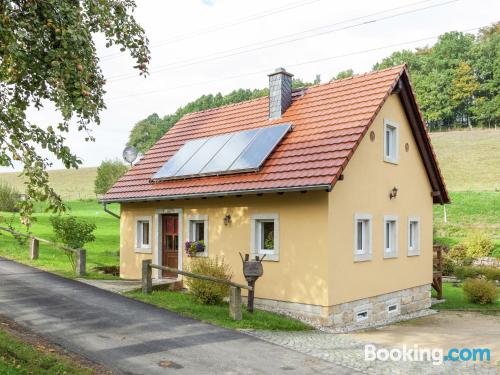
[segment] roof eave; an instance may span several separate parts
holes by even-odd
[[[236,190],[221,192],[214,192],[198,193],[178,195],[149,196],[143,197],[119,198],[114,198],[106,199],[105,197],[98,201],[101,203],[122,203],[143,202],[156,201],[175,200],[197,198],[219,197],[224,196],[249,195],[254,194],[279,193],[303,191],[325,190],[329,192],[332,188],[332,184],[320,184],[318,185],[313,185],[290,187],[263,189],[258,189]]]

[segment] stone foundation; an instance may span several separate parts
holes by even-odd
[[[388,324],[395,321],[407,319],[422,314],[418,313],[431,307],[431,284],[420,286],[362,299],[327,307],[261,299],[255,299],[255,306],[260,309],[282,313],[291,316],[320,327],[343,331],[359,329]]]

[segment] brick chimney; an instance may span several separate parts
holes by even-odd
[[[293,75],[289,73],[283,68],[277,68],[273,73],[269,74],[269,119],[276,119],[281,118],[283,113],[287,110],[291,103],[292,99],[292,79]]]

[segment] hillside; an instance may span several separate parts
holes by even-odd
[[[469,130],[431,133],[433,144],[440,163],[440,167],[444,175],[446,184],[450,191],[492,191],[500,189],[500,130],[481,130],[475,129],[470,131]],[[82,168],[78,170],[55,170],[49,172],[51,183],[62,196],[66,200],[82,199],[95,197],[94,190],[94,182],[96,174],[96,168]],[[17,187],[19,191],[23,189],[22,182],[17,173],[0,173],[0,182],[6,182]]]
[[[52,185],[64,200],[74,200],[91,198],[95,198],[94,187],[94,182],[97,172],[97,168],[93,167],[91,168],[81,168],[77,170],[55,170],[49,171],[49,178]],[[7,183],[15,187],[22,192],[24,188],[22,178],[19,177],[19,173],[14,172],[12,173],[0,173],[0,183],[3,182]]]

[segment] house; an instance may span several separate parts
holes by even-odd
[[[121,204],[120,274],[122,278],[139,279],[142,259],[152,259],[154,263],[182,269],[190,260],[184,252],[184,241],[204,241],[206,246],[200,257],[222,256],[232,266],[235,281],[244,282],[239,252],[264,255],[264,275],[256,283],[256,306],[284,311],[338,327],[370,325],[429,307],[433,256],[433,204],[446,204],[449,199],[427,132],[412,91],[406,66],[392,68],[292,91],[292,75],[281,68],[269,75],[270,95],[266,97],[186,115],[146,153],[142,159],[110,189],[103,199],[104,203],[117,202]],[[157,272],[155,278],[174,276]]]

